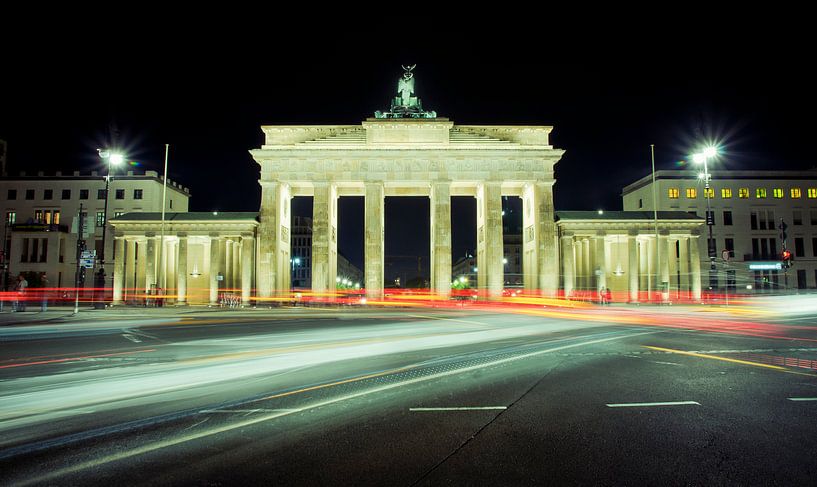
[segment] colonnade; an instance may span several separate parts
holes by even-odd
[[[252,294],[255,239],[252,233],[234,235],[221,235],[217,234],[189,236],[184,234],[165,236],[163,250],[158,252],[163,238],[154,234],[115,237],[115,259],[113,297],[113,304],[140,303],[152,298],[160,290],[167,303],[186,304],[190,301],[205,301],[212,305],[218,304],[221,292],[239,296],[242,304],[249,304]]]
[[[443,297],[451,292],[451,196],[471,196],[476,198],[477,214],[477,273],[478,287],[487,290],[490,296],[501,296],[503,285],[502,196],[515,196],[523,198],[523,213],[525,265],[524,280],[526,289],[539,289],[548,295],[555,295],[558,288],[558,264],[556,228],[553,216],[552,182],[528,182],[486,181],[465,183],[446,180],[433,180],[428,182],[398,183],[391,181],[367,181],[356,183],[314,182],[307,187],[293,185],[280,181],[262,181],[262,202],[259,232],[258,295],[262,298],[290,289],[290,243],[289,239],[290,199],[295,196],[313,196],[312,263],[312,292],[334,291],[337,265],[337,201],[340,196],[363,196],[365,212],[364,247],[364,279],[367,296],[375,298],[382,295],[384,287],[384,209],[386,196],[427,196],[430,200],[430,270],[432,291]]]
[[[663,300],[667,301],[675,297],[701,300],[700,262],[698,252],[698,235],[683,234],[676,235],[664,230],[657,235],[630,231],[618,232],[598,232],[591,234],[576,234],[568,231],[561,234],[562,283],[565,297],[588,292],[593,296],[602,287],[625,293],[631,302]]]

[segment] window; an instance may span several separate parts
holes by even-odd
[[[817,257],[817,238],[812,238],[812,248],[813,256],[816,257]]]
[[[732,192],[731,188],[723,188],[721,191],[722,198],[727,199],[732,198]]]
[[[730,252],[730,256],[735,254],[734,253],[734,239],[732,238],[726,238],[725,241],[725,250],[727,250]]]
[[[106,191],[103,189],[99,189],[97,192],[97,199],[102,200],[104,200],[106,197]]]
[[[89,197],[89,190],[87,189],[81,189],[79,195],[79,199],[82,200],[87,200]]]
[[[16,212],[7,212],[6,215],[6,220],[5,220],[8,225],[12,225],[16,223]]]
[[[813,199],[817,198],[817,188],[808,188],[807,190],[807,194],[808,198]]]
[[[744,198],[744,199],[749,197],[749,189],[747,188],[739,188],[739,198]]]
[[[778,199],[783,197],[783,192],[782,188],[773,188],[773,197]]]
[[[44,223],[50,225],[52,222],[52,212],[49,210],[45,210],[44,213]]]
[[[60,210],[54,210],[53,213],[53,219],[52,223],[55,225],[59,225],[60,223]]]
[[[791,198],[795,199],[800,198],[801,198],[801,189],[799,188],[791,188]]]
[[[25,195],[25,199],[28,200],[34,200],[35,198],[35,190],[31,189],[27,189]]]
[[[731,225],[733,224],[732,219],[732,212],[730,211],[724,211],[723,214],[723,225]]]
[[[63,189],[61,199],[64,200],[70,200],[71,196],[71,190],[69,189]]]
[[[668,197],[671,199],[677,199],[679,196],[679,189],[677,188],[669,188],[668,191]]]
[[[813,225],[817,225],[817,211],[813,210],[811,210],[810,213],[810,224]]]
[[[804,246],[804,238],[800,237],[796,238],[795,239],[795,256],[798,257],[805,257]]]
[[[43,223],[44,217],[44,215],[43,210],[35,210],[35,215],[34,220],[38,223]]]
[[[750,218],[750,226],[752,230],[757,230],[758,228],[758,215],[756,211],[751,211]]]
[[[708,188],[710,189],[704,189],[704,196],[710,199],[713,199],[714,197],[714,189],[712,188]]]
[[[173,201],[171,198],[169,201],[169,209],[173,209]],[[641,208],[641,199],[639,199],[639,208]]]
[[[796,225],[801,225],[803,224],[802,219],[802,211],[800,210],[794,210],[793,213],[793,224]]]
[[[22,241],[22,250],[21,255],[20,262],[28,262],[29,258],[29,243],[30,239],[28,238],[23,238]]]
[[[10,189],[8,190],[7,199],[10,200],[16,200],[17,198],[17,190],[15,189]]]
[[[97,212],[96,213],[96,227],[103,227],[105,224],[105,215],[104,211],[99,211]]]
[[[46,189],[45,191],[44,189],[44,194],[43,199],[46,200],[52,200],[53,198],[53,190],[51,189]]]
[[[143,194],[143,190],[141,189],[134,189],[133,198],[136,199],[142,199]]]
[[[125,190],[123,189],[117,189],[115,193],[115,198],[118,200],[124,200],[125,196]]]
[[[47,262],[47,260],[48,240],[44,238],[42,239],[37,239],[40,240],[40,247],[41,249],[38,262]]]
[[[697,197],[697,189],[693,188],[687,188],[686,191],[686,197],[690,199],[693,199]]]
[[[767,193],[766,188],[757,188],[756,191],[756,198],[760,199],[764,199],[767,197]]]

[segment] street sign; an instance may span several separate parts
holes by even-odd
[[[91,258],[87,259],[80,259],[80,265],[85,268],[90,269],[94,268],[95,259]]]
[[[92,259],[96,257],[96,250],[85,250],[81,252],[81,259]]]

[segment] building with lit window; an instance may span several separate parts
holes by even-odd
[[[817,288],[817,170],[801,171],[710,171],[710,194],[706,194],[704,181],[697,171],[668,170],[655,172],[655,196],[659,211],[684,211],[707,217],[707,198],[709,200],[712,241],[708,241],[708,228],[704,225],[699,243],[703,285],[714,290],[742,290],[753,289],[759,292],[781,290],[786,288]],[[651,174],[623,188],[623,210],[653,210],[653,188]],[[794,264],[786,273],[780,264],[783,244],[780,226],[783,221],[786,225],[786,246],[794,255]],[[713,248],[714,262],[709,257],[709,248]]]
[[[72,287],[75,278],[77,245],[77,222],[81,206],[86,216],[87,231],[86,248],[102,255],[102,230],[105,223],[105,178],[96,172],[84,173],[76,171],[69,174],[60,172],[46,176],[43,171],[31,176],[22,171],[19,176],[0,178],[0,204],[4,218],[3,239],[9,275],[13,277],[22,272],[47,273],[51,287]],[[129,171],[122,175],[112,175],[109,186],[108,212],[112,218],[131,212],[161,212],[163,181],[155,171],[140,173]],[[166,211],[187,212],[190,191],[176,182],[168,181]],[[109,226],[105,239],[106,275],[110,287],[114,258],[114,234]],[[86,286],[93,286],[93,280],[86,277]]]

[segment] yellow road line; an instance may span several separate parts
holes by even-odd
[[[407,315],[407,316],[424,319],[432,319],[448,321],[479,325],[483,327],[488,326],[493,326],[487,324],[475,321],[458,319],[446,318],[439,317],[428,315]]]
[[[650,346],[643,346],[646,348],[654,350],[672,353],[716,360],[771,369],[786,373],[809,376],[810,377],[817,377],[817,375],[789,370],[783,367],[761,363],[711,355],[665,348]]]

